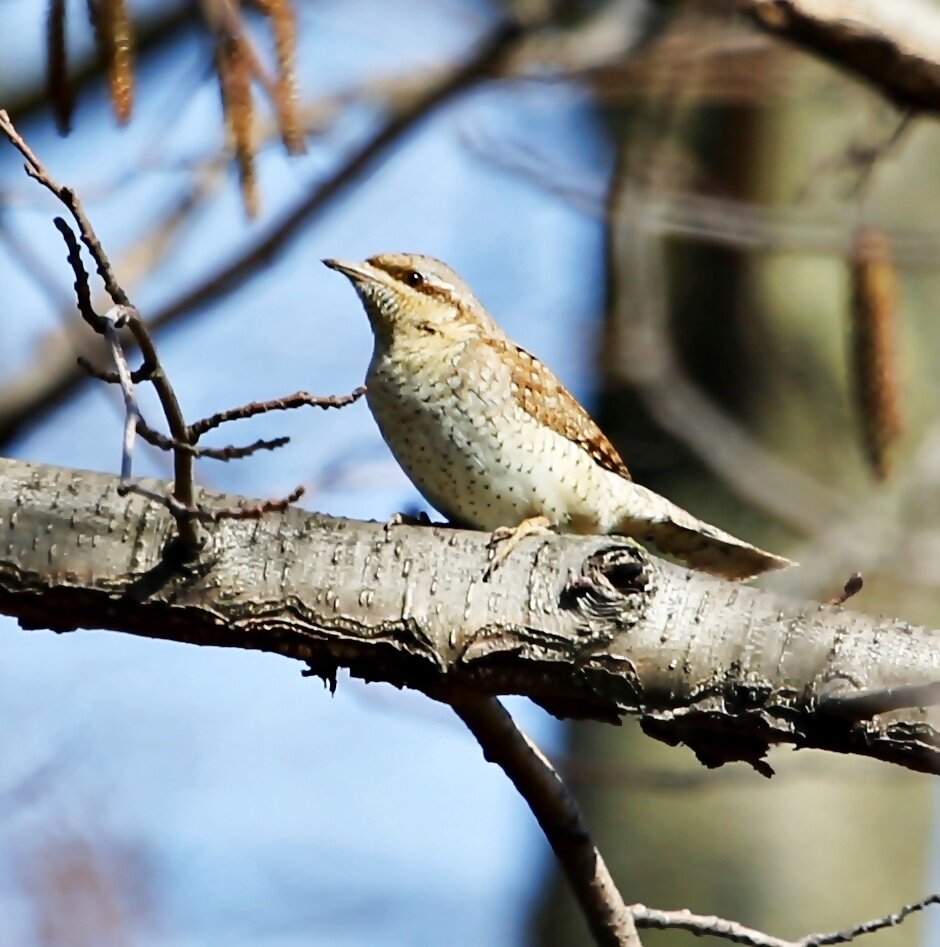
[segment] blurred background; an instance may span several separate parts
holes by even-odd
[[[343,394],[361,383],[372,347],[366,321],[349,286],[318,261],[402,249],[440,256],[466,278],[510,335],[547,362],[596,414],[638,479],[720,526],[803,563],[766,583],[801,598],[830,599],[856,569],[866,580],[852,607],[940,625],[940,375],[937,371],[940,143],[934,121],[903,114],[859,82],[705,2],[410,0],[207,0],[203,3],[5,0],[0,7],[0,101],[52,174],[78,191],[124,286],[155,332],[188,418],[296,390]],[[447,710],[419,695],[341,678],[335,697],[282,658],[89,632],[59,637],[0,624],[0,943],[24,947],[589,944],[586,930],[525,805]],[[890,911],[937,888],[935,802],[928,778],[872,762],[778,749],[771,782],[737,765],[708,773],[686,751],[655,744],[634,725],[561,724],[519,699],[510,709],[568,776],[627,901],[725,915],[785,937],[838,928]],[[120,394],[81,376],[74,359],[93,342],[75,313],[70,271],[51,217],[62,209],[21,171],[21,158],[4,143],[0,150],[0,452],[20,458],[116,473],[120,462]],[[298,411],[255,419],[226,437],[292,436],[288,448],[232,464],[201,463],[202,484],[252,496],[280,496],[304,482],[308,508],[375,520],[424,504],[391,459],[362,402],[338,412]],[[875,935],[880,945],[940,944],[938,919]],[[135,473],[168,476],[167,458],[140,446]],[[685,943],[690,934],[645,932],[645,944]]]

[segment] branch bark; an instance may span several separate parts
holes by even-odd
[[[561,537],[526,541],[488,583],[482,581],[488,535],[460,530],[359,523],[290,509],[253,521],[227,520],[215,524],[198,560],[174,561],[175,521],[165,509],[135,493],[119,497],[116,477],[0,459],[0,612],[17,617],[24,628],[103,628],[176,641],[272,651],[306,661],[315,673],[334,684],[340,666],[356,677],[420,689],[438,699],[515,693],[528,696],[554,713],[616,722],[625,714],[639,715],[646,733],[670,744],[686,743],[707,767],[741,759],[770,774],[764,758],[770,746],[781,743],[866,755],[925,772],[940,772],[937,730],[924,712],[902,704],[924,701],[940,678],[940,632],[815,603],[795,602],[751,587],[729,584],[655,559],[624,540],[608,537]],[[239,499],[201,491],[200,509],[231,508]]]
[[[889,4],[867,0],[736,0],[736,5],[764,30],[818,55],[870,82],[900,108],[932,112],[940,111],[940,9],[924,0],[892,0]]]
[[[626,907],[601,854],[593,842],[580,808],[549,761],[524,733],[516,726],[511,717],[497,700],[462,695],[450,700],[455,711],[478,740],[487,760],[500,766],[529,805],[553,849],[578,901],[596,943],[602,947],[642,947],[632,913]]]

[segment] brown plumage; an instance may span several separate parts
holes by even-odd
[[[376,342],[366,381],[367,400],[383,436],[402,468],[429,502],[454,521],[491,532],[540,519],[562,532],[623,534],[651,542],[691,566],[729,578],[745,578],[789,563],[699,520],[667,500],[633,481],[618,453],[583,408],[548,368],[509,339],[458,275],[439,260],[415,254],[381,254],[361,263],[323,261],[349,278],[365,306]]]
[[[531,354],[512,342],[499,339],[484,339],[485,344],[493,348],[501,358],[505,358],[510,366],[512,382],[511,394],[523,410],[539,423],[547,426],[586,451],[602,467],[628,480],[632,479],[628,469],[612,444],[585,410],[550,370]]]

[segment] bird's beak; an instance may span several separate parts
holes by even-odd
[[[364,262],[360,263],[351,262],[330,258],[321,260],[326,266],[345,275],[354,282],[371,279],[375,279],[375,272],[373,267],[369,264]]]

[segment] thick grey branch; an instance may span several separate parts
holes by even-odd
[[[937,112],[940,108],[940,10],[926,0],[892,0],[888,3],[874,3],[869,0],[736,0],[736,5],[767,31],[816,53],[868,80],[901,108]]]
[[[0,459],[0,612],[16,616],[24,627],[61,631],[99,627],[179,641],[274,651],[309,662],[316,673],[332,680],[341,666],[360,678],[413,687],[443,699],[469,692],[480,695],[525,694],[557,714],[617,721],[624,714],[640,714],[645,732],[672,744],[687,743],[709,767],[740,759],[769,771],[762,760],[769,746],[780,742],[872,756],[917,770],[940,772],[937,731],[919,710],[899,709],[872,715],[872,695],[885,690],[894,709],[907,687],[915,700],[940,678],[940,632],[814,603],[802,603],[681,569],[611,537],[558,537],[525,541],[488,583],[482,581],[487,534],[449,529],[358,523],[287,509],[252,521],[224,520],[213,525],[199,559],[179,562],[174,556],[175,521],[164,508],[135,493],[120,497],[114,477]],[[200,509],[231,509],[238,499],[201,492]],[[833,695],[867,694],[860,715]]]

